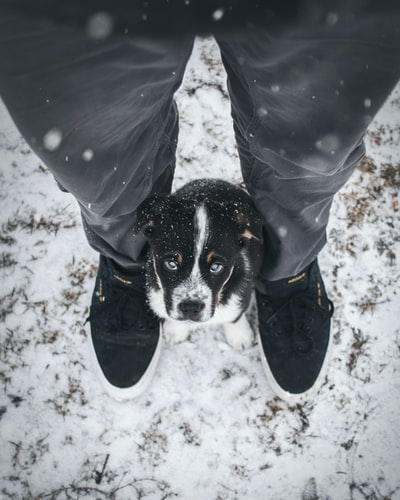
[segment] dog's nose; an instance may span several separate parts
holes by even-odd
[[[189,319],[195,321],[199,319],[200,314],[205,307],[205,305],[202,301],[196,300],[183,300],[179,305],[179,310],[183,315],[185,319]]]

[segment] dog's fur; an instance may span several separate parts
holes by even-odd
[[[164,197],[155,196],[142,203],[137,212],[136,231],[145,234],[150,246],[147,264],[147,291],[150,306],[163,321],[163,336],[171,342],[178,342],[186,339],[191,330],[197,325],[211,323],[225,323],[225,336],[229,344],[238,349],[251,346],[253,335],[244,313],[248,306],[255,279],[260,269],[262,258],[262,222],[249,196],[243,189],[221,180],[201,179],[189,183],[172,195]]]

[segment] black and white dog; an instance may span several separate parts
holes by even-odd
[[[149,241],[150,248],[147,265],[147,291],[149,303],[154,312],[163,320],[163,335],[170,342],[184,341],[192,329],[200,324],[215,323],[224,323],[227,342],[236,349],[242,349],[251,345],[253,334],[244,313],[249,305],[252,289],[262,261],[262,222],[249,196],[243,189],[222,180],[200,179],[189,183],[172,195],[164,197],[155,196],[142,203],[137,212],[136,230],[142,232]]]

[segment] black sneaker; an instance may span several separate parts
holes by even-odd
[[[259,342],[263,361],[270,384],[277,396],[291,403],[303,402],[315,394],[323,381],[326,374],[329,347],[331,342],[330,322],[334,309],[333,304],[327,297],[317,259],[300,274],[291,278],[270,282],[264,282],[257,286],[256,294],[259,324]]]
[[[161,345],[160,325],[159,321],[148,307],[145,290],[145,279],[144,272],[140,272],[135,275],[122,273],[116,270],[110,259],[100,256],[100,262],[93,295],[89,318],[91,329],[91,343],[98,372],[108,393],[113,397],[119,400],[136,397],[146,389],[153,376],[159,357]]]

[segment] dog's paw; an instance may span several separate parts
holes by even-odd
[[[168,343],[173,344],[179,343],[185,341],[188,337],[191,330],[186,322],[182,321],[175,321],[166,319],[162,325],[162,331],[163,337]]]
[[[233,323],[225,323],[224,325],[225,337],[228,344],[236,350],[240,351],[251,347],[253,342],[254,336],[253,332],[247,319],[244,313],[237,322]]]

